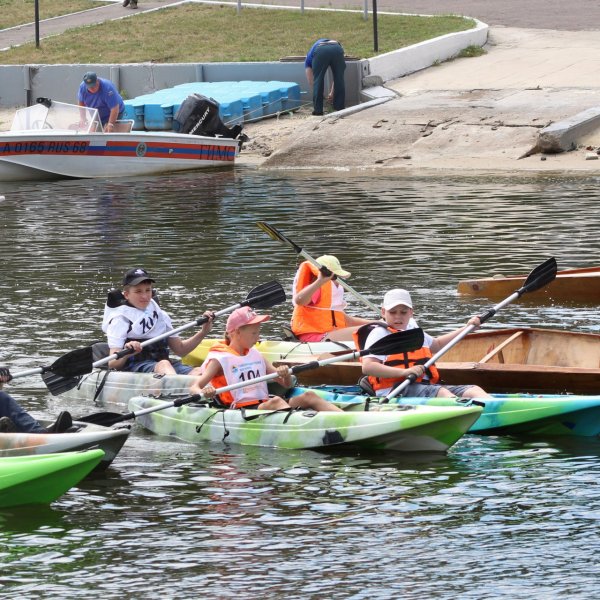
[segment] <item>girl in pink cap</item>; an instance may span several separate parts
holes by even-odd
[[[270,315],[257,315],[250,307],[243,307],[234,311],[227,320],[225,340],[214,345],[202,365],[202,373],[190,388],[191,393],[211,398],[215,396],[215,389],[248,381],[246,386],[220,394],[219,401],[230,408],[253,407],[267,410],[276,410],[290,408],[312,409],[318,411],[340,411],[341,409],[319,397],[316,393],[310,391],[293,398],[288,402],[279,396],[270,396],[265,381],[252,384],[252,380],[268,374],[276,373],[280,376],[274,380],[286,388],[291,388],[293,384],[292,377],[287,366],[275,367],[261,355],[255,347],[260,335],[261,323],[270,320]]]

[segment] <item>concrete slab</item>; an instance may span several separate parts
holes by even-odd
[[[595,72],[600,60],[600,35],[583,32],[572,33],[500,28],[491,28],[488,53],[480,57],[455,60],[388,83],[387,87],[398,93],[399,97],[381,105],[343,119],[306,123],[263,163],[270,168],[288,168],[298,165],[326,168],[374,168],[385,167],[404,170],[435,170],[442,169],[500,171],[599,170],[598,161],[585,161],[585,148],[558,156],[542,157],[537,153],[539,132],[554,123],[600,106],[600,81]],[[579,145],[600,145],[600,134],[596,131],[586,132]],[[365,152],[355,153],[357,147],[363,148]],[[559,68],[561,78],[554,71]]]
[[[488,36],[487,54],[476,58],[448,62],[401,79],[388,83],[389,87],[404,94],[427,90],[510,89],[525,89],[553,87],[566,88],[596,88],[600,79],[600,37],[597,32],[567,32],[496,27],[491,29]]]

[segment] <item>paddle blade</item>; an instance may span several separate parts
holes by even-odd
[[[261,222],[257,222],[257,226],[270,236],[273,240],[282,242],[291,246],[297,253],[301,253],[302,249],[290,239],[283,234],[275,227],[265,222]]]
[[[76,387],[79,383],[81,377],[64,377],[51,371],[46,371],[42,373],[42,378],[46,386],[51,394],[56,396],[66,392]]]
[[[541,264],[531,271],[524,284],[518,291],[519,295],[526,293],[535,291],[547,285],[555,279],[557,272],[557,264],[556,259],[553,257]]]
[[[71,351],[57,359],[52,365],[44,369],[44,371],[49,371],[66,378],[79,376],[91,372],[93,368],[93,350],[91,346]]]
[[[52,395],[59,395],[75,388],[78,384],[81,376],[92,371],[93,367],[93,351],[91,346],[72,351],[64,355],[55,361],[51,366],[42,368],[42,378],[46,386]]]
[[[109,427],[117,423],[135,418],[134,413],[125,414],[110,412],[102,412],[74,419],[78,421]]]
[[[424,332],[420,327],[399,332],[394,333],[383,338],[374,344],[368,349],[361,351],[361,354],[375,354],[386,355],[413,351],[421,348],[424,344]]]
[[[243,306],[248,306],[261,309],[268,308],[282,303],[286,301],[286,297],[285,292],[280,284],[276,281],[272,281],[258,286],[251,290],[247,296],[245,301],[240,304]]]

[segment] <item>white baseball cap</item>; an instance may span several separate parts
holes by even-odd
[[[382,304],[382,309],[389,310],[399,305],[403,305],[408,307],[412,309],[413,307],[411,297],[408,291],[401,289],[394,289],[387,292],[384,297]]]

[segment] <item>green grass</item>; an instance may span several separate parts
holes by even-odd
[[[0,29],[3,29],[34,22],[35,18],[35,4],[34,0],[0,0]],[[40,20],[102,6],[103,4],[89,0],[39,0],[38,4],[39,16]]]
[[[470,45],[459,52],[457,56],[459,58],[469,58],[481,56],[487,53],[485,49],[479,46],[474,45]]]
[[[303,16],[299,11],[256,9],[244,9],[238,17],[235,7],[211,6],[188,4],[98,25],[68,31],[59,36],[41,40],[39,49],[32,43],[0,53],[0,64],[24,64],[156,62],[164,63],[273,61],[288,56],[303,56],[318,36],[336,39],[342,43],[347,55],[363,58],[373,57],[373,25],[371,20],[364,21],[361,13],[306,11]],[[472,20],[454,16],[423,17],[379,15],[378,20],[379,53],[384,53],[447,33],[469,29],[475,25]]]

